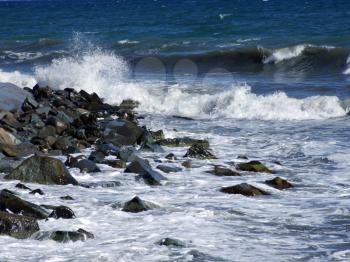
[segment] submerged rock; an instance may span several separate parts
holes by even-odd
[[[259,161],[251,161],[247,163],[241,163],[237,165],[237,167],[239,170],[253,172],[270,173],[272,173],[273,172],[269,169]]]
[[[137,157],[136,158],[133,162],[129,164],[125,170],[126,173],[135,173],[141,175],[144,180],[147,184],[154,185],[160,185],[162,180],[166,180],[167,179],[158,172],[152,169],[152,168],[148,162],[149,161],[147,161],[141,158]]]
[[[74,165],[72,166],[78,168],[79,168],[81,172],[92,173],[97,172],[101,172],[100,168],[92,161],[87,159],[82,159]]]
[[[39,231],[39,226],[35,218],[20,215],[12,214],[6,212],[0,211],[0,235],[7,235],[18,238],[27,238],[31,236],[35,232]]]
[[[59,197],[61,198],[59,199],[66,200],[74,200],[74,198],[68,195],[66,196]]]
[[[145,201],[141,199],[137,196],[136,195],[133,199],[125,203],[122,209],[122,211],[126,212],[130,212],[135,213],[141,212],[153,209],[159,207],[155,204],[147,201]]]
[[[161,239],[158,243],[160,245],[168,246],[179,247],[186,247],[186,244],[183,242],[177,239],[171,238],[165,238]]]
[[[188,160],[185,161],[180,165],[184,166],[184,167],[189,169],[192,168],[192,161]]]
[[[124,160],[117,159],[115,160],[108,160],[104,161],[104,164],[106,164],[114,168],[126,168],[126,162],[122,161]]]
[[[58,206],[56,207],[55,207],[51,214],[50,213],[49,217],[59,219],[59,218],[66,219],[72,219],[76,217],[74,213],[69,207],[63,206]]]
[[[166,173],[177,172],[183,171],[182,170],[182,168],[174,166],[164,165],[158,165],[157,168],[158,169]]]
[[[263,190],[253,186],[246,183],[242,183],[234,186],[225,187],[221,188],[220,192],[231,194],[240,194],[246,196],[254,196],[265,195],[269,195],[269,193],[268,193]]]
[[[32,189],[31,189],[25,185],[21,183],[18,183],[18,185],[17,183],[15,187],[21,189],[32,191]]]
[[[290,183],[286,180],[279,177],[275,177],[274,179],[270,180],[266,180],[265,183],[270,186],[280,190],[286,189],[292,187],[292,184]]]
[[[94,235],[91,233],[82,229],[78,229],[77,231],[46,231],[35,233],[32,237],[33,239],[38,240],[53,240],[57,242],[66,243],[72,241],[72,242],[81,241],[85,241],[88,239],[94,239]]]
[[[215,165],[213,169],[206,172],[213,174],[217,176],[239,176],[241,175],[237,172],[225,167],[217,165]]]
[[[61,161],[57,159],[51,157],[41,156],[33,156],[23,161],[17,168],[15,168],[9,175],[5,176],[5,179],[19,180],[23,182],[37,183],[42,184],[50,184],[65,185],[69,184],[78,185],[78,182],[72,177],[67,169]]]
[[[46,219],[48,215],[48,213],[41,207],[37,205],[30,202],[24,200],[15,195],[11,192],[7,190],[2,190],[0,193],[0,210],[5,211],[9,210],[13,213],[17,214],[21,214],[25,216],[32,217],[38,219]]]
[[[204,160],[205,159],[217,159],[209,150],[198,144],[194,144],[189,148],[187,152],[184,156],[185,157],[195,158]]]
[[[92,152],[91,153],[88,159],[96,163],[103,163],[105,158],[104,152],[103,154],[101,151],[94,151]]]
[[[209,147],[209,142],[205,140],[193,139],[194,138],[184,137],[182,138],[172,138],[162,139],[157,141],[160,145],[170,147],[181,147],[192,146],[195,144],[199,145],[206,149],[210,148]]]
[[[165,156],[166,159],[173,160],[177,160],[177,158],[173,153],[169,153],[169,154]]]
[[[36,189],[32,191],[31,190],[30,194],[35,194],[44,195],[44,192],[40,189]]]

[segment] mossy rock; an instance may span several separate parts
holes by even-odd
[[[237,167],[239,170],[252,172],[269,173],[273,173],[273,171],[268,168],[259,161],[252,161],[245,163],[241,163],[237,165]]]
[[[213,169],[206,172],[217,176],[241,176],[241,174],[235,171],[225,167],[217,165],[215,165]]]
[[[225,187],[221,188],[221,192],[229,194],[240,194],[246,196],[255,196],[268,195],[270,194],[263,190],[253,186],[246,183],[242,183],[234,186]]]
[[[286,180],[279,177],[276,177],[271,180],[266,180],[265,183],[270,186],[275,188],[281,190],[289,188],[293,186],[291,183]]]
[[[199,145],[206,149],[210,148],[209,147],[209,142],[206,140],[195,139],[187,137],[182,137],[184,138],[170,138],[158,140],[157,143],[158,143],[163,146],[170,147],[182,147],[191,146],[195,144]]]

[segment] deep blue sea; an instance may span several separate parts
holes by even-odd
[[[97,93],[110,103],[120,103],[123,99],[131,98],[140,102],[139,112],[144,116],[143,123],[153,130],[163,129],[167,137],[189,136],[208,139],[219,160],[194,163],[200,167],[169,175],[169,185],[155,189],[127,177],[121,172],[107,169],[95,176],[72,171],[79,181],[100,181],[117,179],[124,185],[116,188],[90,190],[44,187],[45,196],[25,196],[37,203],[61,204],[57,196],[67,193],[78,200],[70,205],[79,217],[72,222],[58,221],[41,222],[40,227],[47,230],[54,228],[64,230],[82,227],[95,233],[96,239],[80,243],[58,244],[52,241],[20,240],[0,236],[0,261],[294,261],[350,261],[350,124],[349,120],[350,96],[350,0],[191,0],[57,1],[0,1],[0,82],[10,82],[22,87],[31,86],[37,83],[60,89],[71,87]],[[242,154],[265,163],[295,185],[294,189],[283,191],[274,190],[263,183],[273,175],[248,175],[240,177],[215,177],[204,172],[214,164],[229,165]],[[135,215],[124,214],[111,208],[110,203],[127,199],[136,194],[159,204],[162,209]],[[220,194],[220,187],[247,181],[272,193],[269,197],[256,199]],[[184,248],[159,247],[155,243],[159,238],[167,236],[178,238],[189,244]],[[182,156],[187,149],[167,149],[167,153],[172,152]],[[13,182],[0,182],[0,187],[15,188]],[[175,114],[195,119],[191,121],[171,117]]]

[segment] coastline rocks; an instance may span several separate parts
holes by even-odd
[[[67,219],[72,219],[76,217],[74,213],[69,207],[63,206],[58,206],[56,207],[55,207],[51,214],[48,216],[51,218],[60,219],[58,218]]]
[[[8,175],[4,179],[19,180],[23,182],[27,182],[43,184],[47,184],[68,185],[66,184],[78,185],[78,182],[72,177],[67,169],[61,161],[51,157],[41,156],[32,156],[24,161]]]
[[[292,184],[290,183],[286,180],[279,177],[275,177],[274,179],[270,180],[266,180],[265,183],[270,186],[280,190],[286,189],[292,187]]]
[[[135,213],[141,212],[153,209],[159,207],[155,204],[147,201],[145,201],[141,199],[137,196],[134,197],[134,198],[124,204],[122,211],[126,212],[130,212]]]
[[[101,172],[100,168],[92,161],[87,159],[83,159],[81,160],[72,166],[73,167],[79,168],[80,172],[93,173],[97,172]]]
[[[193,144],[188,150],[184,156],[185,157],[195,158],[203,160],[208,159],[217,159],[209,150],[198,144]]]
[[[21,107],[23,102],[27,97],[31,97],[32,96],[30,93],[23,89],[13,84],[9,83],[0,83],[0,108],[9,111],[20,108]]]
[[[39,231],[39,226],[35,218],[30,217],[17,215],[13,214],[10,214],[6,212],[0,211],[0,235],[7,235],[18,238],[27,238],[31,236],[35,232]]]
[[[265,191],[253,186],[246,183],[242,183],[234,186],[224,187],[220,189],[221,192],[229,194],[240,194],[246,196],[252,196],[269,195],[269,193],[265,192]]]
[[[228,168],[222,166],[216,165],[215,165],[213,169],[206,172],[217,176],[242,176],[239,173]]]
[[[70,241],[74,242],[79,241],[85,241],[88,239],[94,239],[94,235],[91,233],[82,229],[78,229],[77,231],[44,231],[35,233],[32,237],[33,239],[38,240],[53,240],[57,242],[64,243],[70,242]]]
[[[61,200],[74,200],[74,198],[68,195],[60,197]]]
[[[0,173],[9,173],[13,171],[13,170],[21,164],[21,161],[13,160],[8,160],[0,159]]]
[[[157,143],[158,143],[163,146],[172,147],[181,147],[192,146],[195,144],[199,145],[206,149],[210,148],[209,147],[209,142],[205,140],[193,139],[188,137],[185,137],[181,138],[170,138],[158,140]]]
[[[241,163],[237,165],[237,167],[239,170],[253,172],[270,173],[274,173],[259,161],[251,161],[246,163]]]
[[[125,173],[135,173],[141,175],[141,176],[147,184],[152,185],[161,185],[161,181],[166,179],[166,178],[156,171],[153,170],[149,163],[145,160],[139,157],[136,157],[134,161],[128,165],[126,169],[125,168]]]
[[[143,134],[144,130],[140,127],[134,123],[130,122],[126,120],[112,120],[114,121],[109,121],[107,125],[106,126],[106,130],[107,134],[104,138],[106,143],[111,143],[116,146],[128,145],[132,145],[136,144]]]
[[[38,219],[46,219],[48,215],[48,212],[39,206],[37,205],[24,200],[18,197],[11,192],[7,190],[2,190],[0,193],[0,210],[5,211],[9,210],[13,213],[17,214],[21,214],[25,216],[32,217]]]

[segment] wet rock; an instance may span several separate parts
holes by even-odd
[[[122,185],[119,181],[99,181],[101,182],[96,182],[80,184],[84,187],[89,188],[111,188],[118,187]]]
[[[35,85],[33,88],[32,92],[35,98],[40,101],[40,100],[47,99],[53,96],[53,90],[49,87],[48,86],[44,87],[40,87],[39,85]]]
[[[88,159],[96,163],[103,163],[105,158],[105,155],[100,151],[95,151],[91,152],[91,153]]]
[[[24,89],[13,84],[7,83],[0,83],[0,108],[9,111],[17,109],[19,109],[26,98],[27,97],[31,97],[32,95]]]
[[[47,126],[46,126],[39,130],[38,135],[37,133],[37,137],[44,139],[49,136],[50,136],[54,137],[56,134],[56,130],[54,126],[49,125]]]
[[[20,215],[12,214],[6,212],[0,211],[0,235],[7,235],[18,238],[26,238],[30,237],[33,233],[39,231],[39,226],[35,218]]]
[[[178,172],[182,171],[182,168],[174,166],[164,165],[158,165],[157,168],[158,169],[166,173]]]
[[[101,172],[100,168],[92,161],[87,159],[82,159],[73,166],[74,167],[79,168],[80,172],[92,173],[97,172]]]
[[[37,147],[31,143],[29,142],[25,142],[14,146],[14,149],[16,152],[17,157],[21,158],[23,157],[27,157],[27,156],[35,154],[39,152]]]
[[[0,127],[0,144],[11,145],[15,145],[20,143],[20,140],[18,139],[12,134],[8,132],[4,129]]]
[[[166,159],[173,160],[177,160],[177,158],[173,153],[169,153],[169,154],[165,156]]]
[[[164,149],[157,143],[156,143],[151,134],[146,128],[145,126],[144,128],[144,132],[141,138],[140,137],[141,145],[140,150],[146,151],[157,152],[164,152]]]
[[[140,103],[137,101],[129,99],[124,99],[126,100],[123,100],[119,106],[121,108],[126,109],[130,109],[132,110],[138,107]]]
[[[60,120],[56,117],[49,117],[46,122],[46,125],[50,125],[56,128],[56,133],[58,134],[62,134],[68,127],[68,125],[62,121]]]
[[[158,243],[160,245],[167,246],[172,247],[170,246],[177,247],[186,247],[186,244],[184,242],[177,239],[171,238],[165,238],[161,239]]]
[[[13,146],[9,145],[4,145],[0,144],[0,149],[1,153],[8,157],[16,157],[17,155],[17,154]]]
[[[65,185],[69,184],[78,185],[78,182],[71,176],[69,172],[61,161],[54,158],[43,156],[32,156],[24,161],[8,175],[4,177],[6,179],[19,180],[23,182],[37,183],[42,184],[52,184]]]
[[[72,219],[76,217],[74,213],[69,207],[63,206],[58,206],[56,207],[55,207],[51,214],[48,216],[51,218],[60,219],[58,218],[67,219]]]
[[[8,210],[16,214],[21,214],[25,216],[32,217],[38,219],[46,219],[48,215],[48,213],[44,209],[37,205],[24,200],[11,193],[10,191],[6,190],[2,190],[0,193],[0,210],[2,211],[6,211]]]
[[[160,130],[156,131],[150,131],[150,133],[152,137],[155,141],[165,139],[165,136],[163,130]]]
[[[22,110],[25,112],[34,111],[37,107],[38,109],[39,105],[38,102],[34,99],[30,97],[27,97],[24,101],[22,105]]]
[[[77,231],[44,231],[36,233],[32,236],[33,239],[38,240],[53,240],[57,242],[63,243],[81,241],[85,241],[88,239],[93,239],[94,235],[91,233],[82,229],[78,229]]]
[[[154,171],[148,162],[142,158],[136,157],[134,161],[128,165],[126,169],[125,170],[126,173],[135,173],[141,175],[141,176],[147,184],[152,185],[160,185],[162,180],[166,180],[167,179],[158,172]]]
[[[32,191],[32,189],[31,189],[25,185],[21,183],[18,183],[18,185],[17,183],[15,187],[20,189]]]
[[[126,212],[130,212],[135,213],[141,212],[153,209],[158,207],[158,206],[150,202],[142,200],[137,196],[134,197],[134,198],[124,204],[122,211]]]
[[[14,129],[18,130],[22,128],[22,124],[17,120],[16,115],[11,113],[12,112],[4,111],[0,108],[0,125],[5,126],[7,126]]]
[[[83,155],[80,155],[75,157],[71,155],[69,155],[68,154],[67,159],[64,164],[69,167],[76,167],[77,163],[82,160],[87,158]]]
[[[130,161],[132,156],[135,154],[136,154],[136,149],[134,147],[130,146],[125,146],[121,147],[119,151],[118,156],[121,160],[125,162],[129,162]]]
[[[184,156],[185,157],[195,158],[204,160],[205,159],[218,159],[209,151],[210,150],[205,148],[200,145],[196,144],[194,144],[189,148],[187,152]]]
[[[61,198],[59,199],[66,200],[74,200],[74,198],[68,195],[66,196],[59,197]]]
[[[32,191],[31,190],[30,194],[35,194],[44,195],[44,192],[40,189],[36,189]]]
[[[248,160],[248,157],[245,155],[239,155],[238,154],[237,159],[243,159]]]
[[[174,115],[171,117],[178,119],[192,121],[196,120],[190,117],[182,116],[178,115]]]
[[[52,148],[58,150],[64,151],[68,149],[71,145],[71,142],[68,137],[61,137],[57,139],[53,145]]]
[[[17,167],[21,164],[21,161],[9,160],[0,160],[0,173],[10,173]]]
[[[35,114],[31,114],[31,118],[30,122],[34,128],[39,129],[44,128],[45,126],[45,124],[39,116]]]
[[[111,143],[117,146],[128,145],[132,145],[136,144],[143,134],[144,130],[140,127],[133,123],[125,120],[113,120],[108,123],[106,127],[106,131],[109,133],[105,136],[105,140],[107,143]]]
[[[115,160],[108,160],[104,161],[104,163],[114,168],[126,168],[126,162],[125,162],[122,160],[117,159]]]
[[[205,149],[208,149],[209,147],[209,142],[205,140],[194,139],[187,137],[183,137],[185,138],[173,138],[163,139],[156,142],[160,144],[160,145],[170,147],[181,147],[192,146],[196,144],[199,145]]]
[[[192,161],[188,160],[185,161],[180,165],[184,166],[184,167],[189,169],[192,168]]]
[[[242,183],[234,186],[224,187],[220,190],[221,192],[231,194],[240,194],[246,196],[252,196],[269,195],[269,193],[265,192],[265,191],[253,186],[246,183]]]
[[[270,186],[280,190],[286,189],[292,187],[292,184],[290,183],[286,180],[279,177],[276,177],[271,180],[266,180],[265,183]]]
[[[213,174],[217,176],[239,176],[241,175],[237,172],[225,167],[217,165],[215,165],[213,169],[206,172]]]
[[[101,144],[100,146],[99,144],[97,150],[101,152],[106,156],[111,155],[117,156],[120,150],[120,147],[115,146],[112,144]]]
[[[239,170],[253,172],[270,173],[272,173],[273,172],[264,165],[261,162],[257,161],[251,161],[247,163],[241,163],[237,165],[237,167]]]

